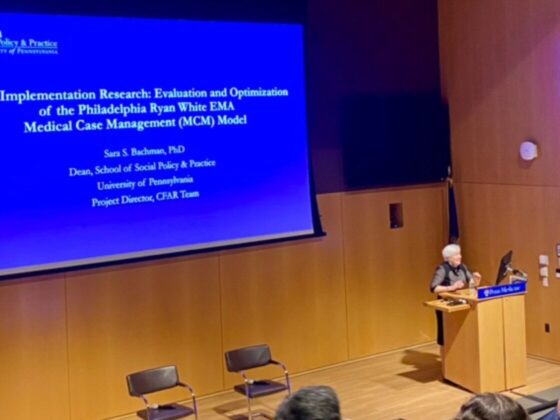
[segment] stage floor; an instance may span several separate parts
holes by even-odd
[[[444,420],[452,418],[462,403],[472,396],[469,392],[453,385],[442,381],[441,369],[438,346],[434,344],[421,346],[371,357],[298,375],[292,377],[293,390],[310,385],[330,385],[337,391],[340,399],[344,418],[353,420],[370,419],[404,419],[411,420],[440,419]],[[560,385],[560,365],[528,357],[528,385],[505,394],[518,399],[556,387]],[[241,419],[246,412],[246,404],[244,397],[231,391],[205,397],[199,399],[199,419]],[[273,418],[274,411],[285,395],[274,395],[259,399],[254,408]],[[136,417],[126,417],[126,419],[136,419]]]

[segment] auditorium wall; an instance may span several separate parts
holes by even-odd
[[[442,86],[450,106],[452,134],[452,151],[464,257],[472,267],[482,272],[487,282],[495,281],[499,258],[513,248],[514,265],[529,273],[527,301],[527,346],[529,354],[560,362],[560,308],[557,303],[560,296],[560,280],[555,277],[555,270],[560,267],[556,254],[556,244],[560,243],[560,167],[558,160],[560,149],[560,3],[554,0],[485,0],[461,1],[439,0],[440,47]],[[520,160],[518,147],[525,139],[533,139],[539,146],[539,157],[531,162]],[[548,288],[540,281],[538,258],[541,253],[550,257]],[[550,333],[545,332],[545,323],[550,324]]]

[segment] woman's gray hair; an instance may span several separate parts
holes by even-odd
[[[452,257],[461,253],[461,249],[459,245],[455,244],[448,244],[443,248],[442,253],[442,254],[444,261],[447,261]]]

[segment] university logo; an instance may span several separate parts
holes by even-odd
[[[21,55],[56,55],[59,53],[58,46],[58,42],[49,40],[39,40],[32,38],[13,39],[8,37],[3,37],[3,33],[0,29],[0,54]]]

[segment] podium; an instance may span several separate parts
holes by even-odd
[[[452,293],[440,293],[441,298],[424,304],[443,313],[443,322],[444,344],[442,355],[442,365],[444,378],[472,392],[499,392],[526,385],[527,360],[526,355],[525,305],[526,282],[501,286],[492,286],[484,288],[460,290]],[[449,305],[449,299],[456,301],[460,298],[466,302],[459,305]]]

